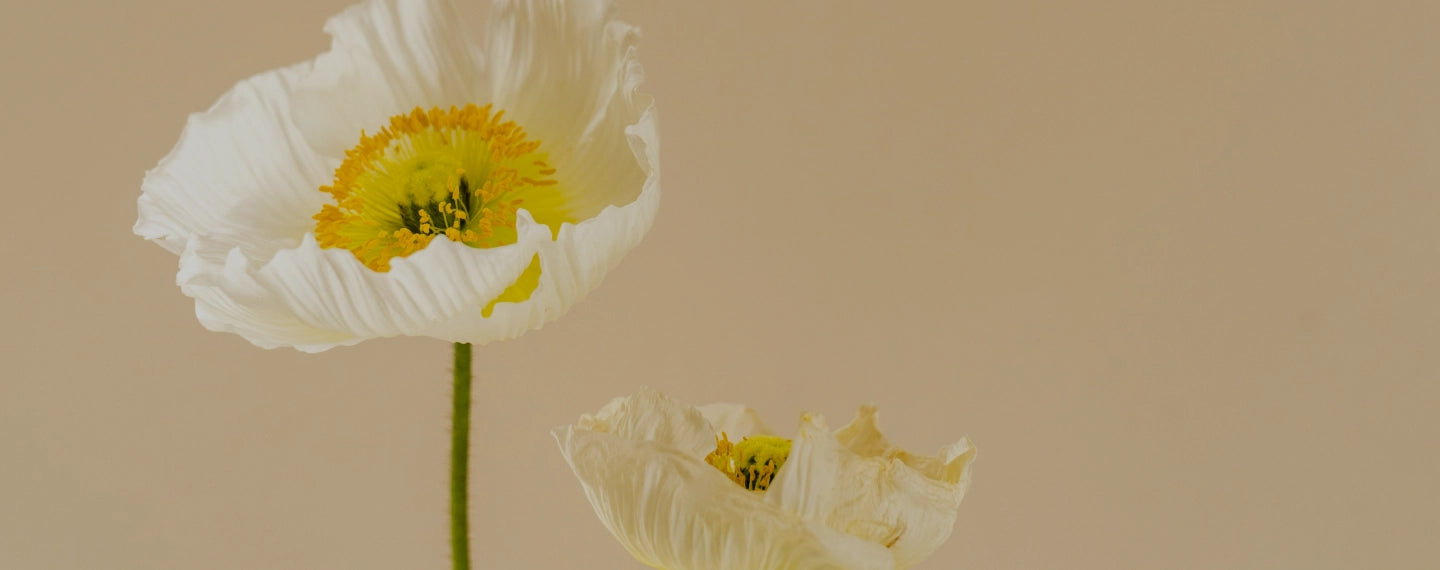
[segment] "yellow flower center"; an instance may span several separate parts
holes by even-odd
[[[474,247],[487,248],[516,243],[516,210],[523,206],[540,222],[558,233],[561,224],[575,221],[570,215],[565,192],[538,141],[528,140],[522,128],[510,121],[502,121],[503,111],[491,114],[491,107],[469,104],[462,108],[416,110],[394,117],[374,135],[361,134],[359,142],[347,152],[332,185],[319,189],[334,196],[335,204],[326,204],[316,216],[315,236],[320,246],[346,248],[371,270],[387,272],[394,257],[404,257],[424,248],[437,236]],[[496,301],[526,300],[538,281],[540,267],[536,258],[519,280]]]
[[[786,461],[791,448],[791,441],[780,437],[763,435],[746,437],[737,443],[731,443],[723,431],[716,439],[717,449],[706,456],[706,461],[746,489],[765,492],[772,483],[776,474]]]

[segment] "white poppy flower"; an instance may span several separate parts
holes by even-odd
[[[191,116],[176,147],[144,178],[135,232],[180,256],[177,284],[195,303],[197,317],[207,329],[237,333],[258,346],[318,351],[377,337],[416,335],[477,344],[512,338],[558,317],[589,292],[648,231],[659,204],[658,134],[652,101],[635,91],[643,74],[636,57],[637,29],[614,19],[607,0],[518,0],[494,4],[483,49],[471,42],[449,0],[372,0],[345,10],[325,24],[333,46],[314,60],[244,79],[207,111]]]
[[[615,400],[597,412],[553,432],[599,518],[633,556],[649,566],[670,570],[712,570],[905,569],[934,552],[950,535],[959,505],[969,484],[975,448],[964,438],[932,456],[911,454],[890,444],[876,428],[876,408],[865,405],[850,424],[831,433],[820,416],[805,414],[793,442],[770,433],[752,410],[735,404],[714,404],[698,408],[686,406],[649,389]]]

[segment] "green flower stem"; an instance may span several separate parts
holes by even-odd
[[[468,520],[468,463],[471,396],[471,360],[472,346],[468,343],[454,343],[454,385],[451,451],[450,508],[452,557],[454,570],[470,570]]]

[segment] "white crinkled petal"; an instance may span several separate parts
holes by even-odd
[[[308,231],[326,196],[318,187],[329,182],[340,153],[358,138],[360,128],[378,128],[387,117],[421,106],[445,106],[480,100],[486,92],[480,56],[469,42],[449,1],[371,0],[334,17],[325,28],[334,38],[332,50],[313,61],[244,81],[208,112],[193,117],[175,150],[146,179],[136,232],[182,255],[177,280],[183,291],[196,299],[196,314],[207,329],[234,332],[263,347],[290,346],[312,352],[379,336],[420,335],[478,344],[511,338],[558,318],[591,290],[648,231],[659,204],[658,133],[650,98],[633,93],[642,75],[632,49],[610,52],[609,68],[625,70],[616,81],[590,85],[610,91],[591,95],[604,102],[590,118],[571,118],[596,128],[554,129],[582,134],[584,141],[557,141],[568,163],[556,161],[568,188],[581,194],[576,203],[589,210],[581,223],[564,225],[555,239],[523,209],[517,219],[517,243],[490,249],[469,248],[438,237],[424,250],[393,262],[390,273],[370,272],[345,250],[319,248]],[[498,304],[488,319],[480,310],[513,283],[536,254],[541,260],[540,284],[526,302]]]
[[[949,536],[971,476],[968,467],[976,452],[966,439],[949,446],[937,457],[914,456],[887,444],[874,427],[875,408],[865,406],[851,425],[838,431],[853,448],[831,433],[818,415],[804,418],[788,459],[766,496],[768,502],[808,519],[822,521],[833,529],[889,547],[895,558],[896,568],[909,568],[935,551]]]
[[[893,556],[882,547],[806,521],[736,485],[696,455],[689,436],[680,439],[684,449],[663,443],[667,438],[659,426],[684,424],[683,432],[692,432],[697,418],[677,411],[673,401],[644,393],[613,402],[596,415],[583,417],[579,425],[558,428],[553,433],[599,518],[632,555],[647,565],[670,570],[700,570],[742,568],[747,570],[892,569]],[[663,420],[651,420],[639,417],[652,412]]]
[[[324,29],[332,38],[331,49],[314,60],[314,70],[299,84],[295,95],[296,121],[314,148],[329,156],[343,157],[343,152],[355,144],[362,129],[373,134],[393,116],[409,112],[415,108],[462,106],[468,103],[486,104],[489,94],[484,69],[484,57],[467,32],[462,19],[450,0],[368,0],[330,18]]]
[[[209,256],[214,263],[223,263],[228,250],[239,247],[247,256],[266,256],[281,248],[294,247],[315,222],[309,217],[319,210],[326,197],[317,188],[328,182],[338,162],[314,152],[294,124],[291,97],[296,84],[310,71],[310,62],[257,75],[238,83],[205,112],[191,115],[176,146],[144,177],[134,232],[178,254],[189,248]],[[197,238],[203,243],[188,245]]]
[[[338,344],[350,344],[368,338],[408,335],[437,336],[446,340],[482,343],[518,335],[531,328],[530,323],[504,318],[498,309],[488,320],[481,315],[481,308],[512,283],[542,246],[550,246],[548,229],[522,215],[519,226],[520,242],[506,247],[479,249],[437,238],[427,248],[402,259],[393,260],[390,272],[377,273],[358,263],[347,249],[322,249],[309,234],[299,248],[279,252],[269,263],[246,272],[265,293],[244,300],[251,307],[277,307],[277,313],[289,312],[320,336],[264,339],[253,331],[235,330],[257,344],[293,345],[302,350],[329,348],[315,341],[327,334],[351,336]],[[466,339],[436,333],[437,324],[456,320],[470,315],[472,326]],[[233,290],[233,284],[245,282],[238,274],[223,281],[222,291],[239,297],[245,292]],[[551,299],[538,293],[531,301]]]

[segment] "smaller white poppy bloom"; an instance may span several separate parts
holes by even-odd
[[[617,399],[573,425],[557,428],[553,433],[600,520],[635,558],[649,566],[669,570],[792,570],[823,569],[873,570],[910,568],[932,553],[948,538],[970,479],[976,448],[964,437],[934,455],[912,454],[890,444],[878,430],[876,408],[865,405],[848,425],[832,432],[819,415],[805,414],[792,441],[774,435],[751,409],[731,403],[689,407],[649,389],[643,389],[635,395]]]

